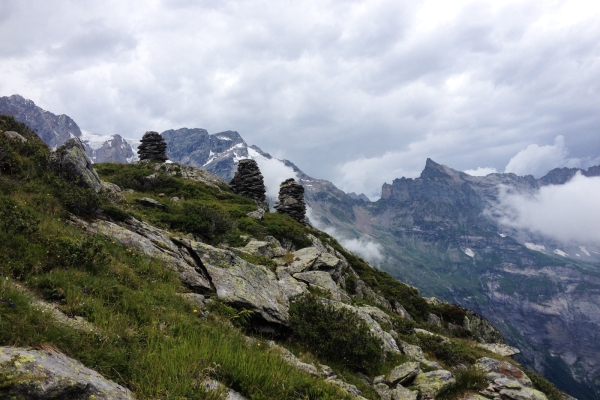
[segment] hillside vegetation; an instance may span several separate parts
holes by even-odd
[[[132,395],[140,399],[225,399],[227,387],[250,399],[357,399],[353,391],[333,380],[358,388],[364,398],[377,399],[385,397],[373,378],[390,373],[397,365],[416,360],[420,376],[439,368],[452,371],[458,383],[446,386],[435,398],[454,398],[486,387],[485,375],[473,367],[482,356],[512,362],[477,346],[478,333],[462,326],[468,311],[454,305],[426,301],[417,290],[394,279],[343,248],[335,239],[311,227],[299,224],[286,215],[269,213],[261,221],[246,216],[257,207],[253,201],[236,195],[223,183],[188,179],[172,164],[164,166],[148,163],[125,165],[105,163],[93,166],[103,180],[124,189],[95,191],[52,171],[48,164],[49,150],[34,133],[10,117],[1,116],[0,131],[17,131],[28,140],[26,144],[0,135],[0,345],[59,351],[132,391]],[[299,259],[300,250],[322,245],[348,263],[339,276],[338,288],[329,292],[316,285],[305,284],[308,290],[290,300],[289,323],[275,323],[244,303],[219,298],[214,288],[199,289],[183,282],[177,269],[168,267],[160,256],[153,257],[113,237],[98,233],[96,221],[123,227],[137,220],[152,226],[177,242],[206,247],[211,254],[227,254],[239,263],[264,270],[265,276],[280,276],[280,266],[289,266]],[[16,363],[0,362],[0,396],[26,379],[15,375]],[[249,244],[271,240],[273,250],[285,249],[279,256],[248,252]],[[554,400],[563,395],[536,375],[532,385]],[[391,331],[402,351],[381,351]],[[379,330],[355,312],[368,309]],[[405,350],[418,346],[424,351],[424,358]],[[424,394],[416,379],[409,387]],[[338,290],[346,304],[333,299]],[[226,385],[212,391],[213,381]],[[143,199],[152,199],[158,204],[151,207]],[[431,333],[416,333],[414,328],[424,328]],[[315,366],[325,372],[311,373]],[[202,301],[190,301],[199,295]]]

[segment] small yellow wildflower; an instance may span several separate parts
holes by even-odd
[[[196,313],[197,313],[197,309],[194,309],[193,312]]]

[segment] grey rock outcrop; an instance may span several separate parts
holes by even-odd
[[[437,394],[443,390],[457,383],[451,372],[444,370],[437,370],[425,373],[422,372],[417,375],[413,383],[413,385],[419,389],[424,399],[434,399]]]
[[[76,182],[82,186],[91,188],[98,193],[102,188],[102,183],[97,173],[92,166],[92,162],[86,153],[82,143],[78,138],[71,138],[62,146],[50,155],[49,160],[50,169],[59,174],[69,181]]]
[[[152,131],[147,131],[141,139],[141,143],[138,148],[138,153],[140,160],[152,160],[164,162],[169,159],[166,155],[167,144],[159,133]]]
[[[266,212],[270,210],[266,198],[264,180],[256,161],[251,159],[244,159],[239,161],[237,171],[230,183],[230,186],[233,192],[239,195],[255,200],[259,208]]]
[[[533,388],[533,383],[522,370],[509,363],[485,357],[477,360],[476,367],[485,373],[486,379],[489,385],[486,390],[479,392],[487,397],[501,397],[502,399],[525,400],[545,400],[548,398],[543,393]]]
[[[134,398],[129,390],[103,377],[98,373],[86,367],[79,362],[60,353],[41,350],[30,350],[22,348],[0,347],[0,369],[3,379],[8,378],[8,384],[3,380],[3,384],[0,388],[0,397],[10,399],[86,399],[109,400],[129,400]]]
[[[13,131],[6,131],[5,133],[4,131],[4,136],[8,139],[14,141],[19,141],[22,143],[26,143],[27,141],[28,140],[17,132]]]
[[[305,224],[306,220],[305,216],[306,212],[306,206],[304,200],[304,187],[292,178],[291,178],[281,183],[279,192],[278,203],[275,207],[278,213],[286,214],[301,223]]]
[[[386,380],[390,385],[394,386],[398,384],[404,384],[412,381],[416,377],[420,370],[420,366],[419,362],[408,362],[396,367],[387,375]]]

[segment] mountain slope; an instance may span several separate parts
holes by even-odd
[[[267,214],[257,221],[246,214],[256,209],[255,201],[235,195],[220,177],[185,165],[142,162],[131,165],[109,163],[92,165],[78,141],[73,139],[52,154],[33,132],[10,118],[0,117],[0,268],[3,278],[0,284],[0,397],[20,398],[85,397],[101,399],[132,398],[126,387],[138,398],[259,399],[344,399],[437,398],[460,398],[468,392],[517,393],[522,399],[558,400],[564,397],[548,383],[492,350],[512,350],[501,345],[502,336],[488,321],[468,310],[439,301],[422,299],[417,290],[397,281],[358,258],[326,234],[279,214]],[[81,376],[82,364],[102,374],[94,383],[124,395],[115,397],[92,388]],[[39,374],[48,363],[37,358],[66,360],[73,368],[50,365],[57,375]],[[38,353],[24,347],[43,348]],[[496,342],[482,348],[480,342]],[[81,177],[94,176],[94,183]]]

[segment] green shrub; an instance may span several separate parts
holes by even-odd
[[[456,365],[460,363],[468,364],[472,364],[476,361],[475,357],[462,349],[459,345],[454,342],[444,342],[444,340],[441,336],[424,334],[418,334],[418,344],[424,351],[434,355],[439,360],[449,365]]]
[[[539,375],[531,371],[527,371],[526,374],[531,380],[534,388],[542,392],[547,396],[549,400],[563,400],[567,397],[560,391],[551,383]]]
[[[97,272],[107,265],[109,261],[109,254],[105,251],[103,242],[101,238],[96,236],[85,236],[80,239],[65,236],[61,236],[49,242],[48,260],[47,262],[50,267],[73,268],[80,268],[93,273]]]
[[[312,242],[308,238],[306,228],[302,225],[287,215],[276,213],[266,213],[262,222],[265,230],[265,234],[277,238],[282,244],[287,241],[292,243],[297,250],[305,247],[312,246]]]
[[[58,196],[61,201],[68,211],[80,216],[92,215],[100,206],[100,197],[95,191],[89,188],[82,187],[74,183],[68,183],[61,179],[56,179],[57,184]]]
[[[109,217],[114,220],[119,221],[124,221],[130,218],[130,215],[126,212],[124,211],[120,208],[110,204],[106,205],[103,205],[100,207],[103,212]]]
[[[292,302],[290,309],[290,323],[294,336],[308,349],[316,355],[326,360],[340,363],[354,370],[360,370],[367,371],[373,368],[382,361],[382,341],[371,333],[368,326],[353,312],[344,308],[337,309],[333,305],[324,303],[313,295],[305,295]]]
[[[469,392],[481,390],[486,388],[487,384],[485,373],[476,367],[471,367],[467,369],[455,371],[454,375],[456,379],[456,384],[444,390],[436,396],[436,399],[443,400],[448,400],[460,398],[462,394]]]
[[[0,225],[5,233],[29,235],[37,231],[39,222],[31,212],[22,208],[15,202],[10,199],[0,199]]]

